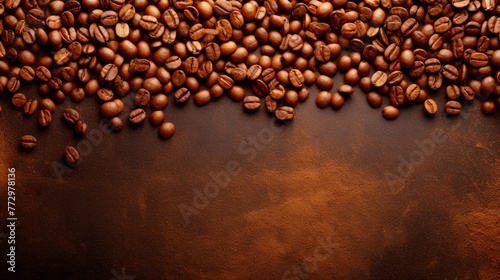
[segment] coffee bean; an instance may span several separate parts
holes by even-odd
[[[299,88],[303,86],[305,81],[305,79],[302,73],[297,69],[292,69],[289,73],[289,79],[291,83],[294,87]]]
[[[175,101],[181,103],[185,102],[190,96],[190,92],[187,88],[183,87],[183,88],[178,89],[174,94]]]
[[[248,79],[253,81],[258,79],[261,76],[262,72],[262,67],[259,65],[253,65],[249,67],[247,71],[247,77]]]
[[[382,111],[383,117],[387,119],[394,119],[398,117],[399,115],[399,109],[398,109],[395,107],[389,105],[389,106],[384,107]]]
[[[20,86],[20,81],[15,77],[11,77],[8,81],[6,87],[7,90],[12,93],[16,93],[19,90]]]
[[[35,76],[35,70],[30,66],[23,66],[20,71],[19,75],[20,77],[21,78],[26,81],[30,81],[34,80]]]
[[[424,64],[425,66],[425,71],[432,74],[437,73],[441,71],[441,64],[439,60],[435,58],[430,58],[426,60]]]
[[[100,108],[100,112],[103,117],[108,118],[112,118],[118,115],[123,111],[124,105],[122,101],[118,99],[113,100],[115,101],[111,101],[103,103]]]
[[[470,59],[469,64],[472,66],[477,68],[486,66],[489,62],[489,59],[487,55],[483,53],[479,52],[474,52],[470,57]]]
[[[69,108],[68,108],[64,110],[63,116],[66,122],[73,125],[77,123],[80,118],[79,114],[76,110]]]
[[[250,110],[257,110],[260,106],[260,99],[256,96],[248,96],[243,99],[243,105],[245,109]]]
[[[462,107],[461,104],[456,101],[451,100],[453,101],[448,101],[445,105],[445,111],[450,115],[458,115],[460,112]]]
[[[50,71],[47,67],[43,66],[38,66],[35,72],[35,73],[38,78],[43,81],[47,82],[52,76]]]
[[[27,115],[33,115],[37,109],[38,107],[38,101],[36,100],[29,100],[25,103],[24,108],[24,113]]]
[[[47,98],[45,98],[41,100],[40,105],[41,108],[44,109],[48,110],[51,114],[52,113],[56,110],[56,107],[54,103],[51,99]]]
[[[24,148],[28,149],[32,149],[36,146],[37,142],[37,140],[34,136],[30,135],[25,135],[21,137],[21,146]]]
[[[165,139],[167,139],[171,137],[175,132],[175,127],[173,123],[169,122],[166,122],[162,124],[159,129],[159,134],[160,138]]]
[[[318,75],[316,79],[316,85],[322,90],[328,91],[329,90],[333,87],[334,82],[332,81],[334,80],[329,77],[324,75]]]
[[[334,93],[331,100],[331,106],[335,109],[339,109],[344,105],[345,99],[340,93]]]
[[[370,92],[366,95],[367,101],[371,107],[376,108],[380,107],[382,104],[382,99],[381,95],[375,92]]]
[[[442,75],[446,78],[451,81],[454,81],[458,79],[459,71],[456,67],[450,64],[447,64],[443,66],[442,71]]]
[[[434,28],[435,32],[440,33],[444,33],[449,30],[452,26],[452,20],[448,17],[441,17],[434,22]]]
[[[74,129],[76,134],[82,135],[86,133],[88,129],[88,125],[84,122],[82,120],[78,120],[76,124],[75,125]]]
[[[112,90],[105,88],[101,88],[97,90],[97,95],[99,98],[101,100],[105,102],[110,101],[114,98],[114,94]]]
[[[19,108],[23,107],[26,104],[27,100],[25,95],[21,93],[17,93],[12,96],[11,101],[13,106]]]
[[[271,113],[275,112],[277,109],[277,102],[268,95],[267,97],[266,95],[265,102],[267,111]]]
[[[456,85],[448,85],[446,89],[446,93],[448,98],[454,100],[459,98],[461,94],[459,87]]]
[[[426,99],[424,103],[424,107],[427,113],[431,114],[432,115],[436,113],[438,109],[438,107],[436,103],[433,99]]]
[[[489,115],[495,113],[496,109],[496,106],[494,102],[489,100],[485,101],[481,104],[481,109],[483,113]]]
[[[111,130],[117,132],[122,130],[124,125],[122,120],[118,117],[114,117],[110,119],[108,126]]]
[[[146,117],[146,112],[141,108],[137,108],[129,113],[129,120],[134,124],[138,124],[142,122]]]
[[[297,91],[295,90],[287,90],[285,94],[285,104],[288,106],[293,107],[297,104],[299,100],[299,96]]]
[[[404,105],[406,102],[405,92],[401,86],[394,86],[390,88],[390,94],[389,92],[390,97],[390,101],[392,105],[398,107]]]
[[[277,109],[276,108],[275,114],[276,118],[283,121],[292,119],[294,115],[294,109],[291,107],[287,106],[283,106]]]
[[[317,96],[316,101],[316,105],[321,108],[324,108],[331,104],[332,99],[332,95],[330,92],[326,91],[321,91]]]
[[[421,90],[419,86],[415,84],[411,84],[411,86],[410,84],[406,90],[405,95],[405,96],[408,101],[415,101],[418,97],[420,94],[420,90]]]
[[[379,88],[385,85],[387,81],[387,75],[385,72],[381,71],[377,71],[372,75],[371,80],[373,86]]]
[[[201,90],[194,95],[193,100],[194,98],[194,103],[199,106],[204,105],[211,101],[211,96],[209,91],[207,90]]]
[[[466,100],[471,101],[473,100],[475,96],[475,92],[474,91],[471,87],[467,86],[460,86],[460,92],[461,94]]]
[[[45,109],[38,111],[38,120],[39,124],[43,127],[49,126],[52,120],[52,116],[50,111],[46,109]]]
[[[219,75],[218,79],[218,83],[222,88],[227,89],[231,89],[229,88],[233,87],[234,82],[232,78],[226,75]]]
[[[66,147],[66,148],[64,153],[67,165],[71,167],[75,165],[79,160],[80,158],[79,154],[75,148],[71,146]]]

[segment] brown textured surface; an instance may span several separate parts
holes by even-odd
[[[465,107],[470,113],[457,118],[447,118],[441,110],[435,117],[426,117],[422,104],[403,109],[400,117],[393,121],[384,121],[379,110],[371,109],[366,103],[364,93],[356,92],[339,112],[329,108],[321,110],[314,105],[315,91],[308,101],[296,107],[296,118],[287,125],[278,125],[262,108],[255,114],[244,113],[242,107],[225,97],[197,109],[191,99],[185,106],[167,105],[166,119],[176,124],[177,132],[170,140],[163,141],[157,137],[157,130],[146,123],[136,127],[126,125],[123,132],[108,134],[91,146],[92,152],[84,157],[82,163],[59,182],[51,166],[52,162],[63,163],[63,150],[66,145],[76,146],[90,137],[78,138],[62,121],[63,107],[71,106],[79,111],[91,130],[98,126],[95,97],[77,105],[68,100],[56,110],[53,124],[44,132],[36,126],[34,117],[28,118],[12,108],[4,97],[0,98],[3,113],[0,117],[0,198],[4,206],[6,199],[6,168],[15,166],[17,178],[17,240],[18,266],[17,279],[110,279],[125,266],[127,274],[139,279],[281,279],[284,273],[313,255],[321,239],[330,239],[337,247],[307,275],[311,279],[499,279],[500,259],[499,173],[500,169],[499,114],[487,117],[480,114],[478,100]],[[240,173],[230,178],[231,182],[186,224],[178,208],[180,202],[191,206],[195,188],[202,191],[205,185],[213,181],[209,174],[223,171],[227,163],[234,160],[239,163]],[[388,185],[384,175],[389,171],[397,174],[401,158],[407,159],[420,147],[413,141],[431,139],[431,133],[441,130],[446,142],[436,144],[435,151],[425,155],[422,163],[413,165],[414,172],[392,187]],[[241,143],[266,134],[270,128],[279,129],[268,143],[259,145],[254,158],[237,150]],[[40,143],[33,152],[22,152],[18,146],[19,137],[28,133],[35,135]],[[6,242],[1,239],[1,275],[5,275]],[[435,96],[441,109],[445,100],[440,96]],[[6,210],[1,210],[0,219],[5,222]],[[337,76],[335,89],[342,78]]]

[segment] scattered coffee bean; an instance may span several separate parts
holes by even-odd
[[[64,110],[63,116],[66,122],[69,124],[75,125],[79,120],[80,118],[79,114],[76,110],[69,108],[68,108]]]
[[[165,139],[167,139],[171,137],[175,132],[175,127],[173,123],[169,122],[164,122],[159,128],[159,134],[160,138]]]
[[[141,108],[137,108],[129,113],[129,118],[130,122],[134,124],[138,124],[142,122],[146,117],[146,112]]]
[[[67,146],[64,153],[66,159],[66,163],[71,167],[75,165],[75,163],[77,163],[80,158],[78,151],[73,147],[71,146]]]
[[[28,149],[32,149],[36,146],[37,142],[37,139],[33,136],[29,135],[25,135],[21,137],[21,146],[24,148]]]
[[[436,103],[433,99],[427,99],[424,101],[424,105],[426,112],[432,115],[436,113],[438,109],[438,107]]]
[[[456,101],[452,100],[450,101],[448,101],[445,105],[445,111],[450,115],[458,115],[460,112],[462,107],[460,103]]]
[[[294,110],[292,107],[286,106],[285,106],[278,108],[275,112],[275,117],[276,115],[277,119],[284,121],[285,120],[289,120],[293,118],[294,114]]]

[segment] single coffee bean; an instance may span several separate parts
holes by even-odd
[[[297,69],[292,69],[289,73],[289,79],[291,83],[294,87],[299,88],[303,86],[305,81],[305,79],[302,73]]]
[[[175,132],[175,127],[173,123],[169,122],[166,122],[162,124],[159,129],[159,137],[163,139],[167,139],[171,137]]]
[[[424,102],[424,107],[427,113],[431,114],[432,115],[436,113],[438,109],[438,107],[436,103],[433,99],[426,99]]]
[[[38,111],[38,120],[39,124],[43,127],[49,126],[52,120],[52,116],[50,111],[46,109],[45,109]]]
[[[256,96],[248,96],[243,99],[243,105],[245,109],[250,110],[257,110],[260,106],[260,99]]]
[[[164,94],[159,94],[155,96],[154,96],[151,101],[151,108],[154,110],[162,110],[167,106],[168,102],[168,97]]]
[[[137,108],[129,113],[129,120],[134,124],[138,124],[142,122],[146,117],[146,112],[141,108]]]
[[[442,71],[442,75],[446,78],[451,81],[454,81],[458,79],[459,71],[455,66],[450,64],[447,64],[443,66]]]
[[[425,71],[428,73],[432,74],[437,73],[441,71],[441,65],[440,61],[436,58],[430,58],[426,60],[424,64],[425,66]]]
[[[329,77],[324,75],[320,75],[316,77],[316,85],[322,90],[328,91],[329,90],[332,88],[334,83],[332,78]]]
[[[262,68],[260,65],[256,64],[249,67],[247,71],[247,77],[248,79],[253,81],[258,79],[261,76],[262,72]]]
[[[206,104],[210,102],[211,100],[211,96],[209,91],[207,90],[201,90],[195,94],[193,98],[196,105],[201,106]]]
[[[38,78],[43,81],[46,82],[51,78],[52,78],[52,75],[50,71],[47,67],[43,66],[38,66],[36,69],[35,73]]]
[[[316,101],[316,105],[321,108],[324,108],[331,104],[332,99],[332,95],[330,92],[326,91],[321,91],[317,96]]]
[[[105,102],[111,101],[114,97],[114,94],[112,90],[105,88],[101,88],[97,90],[97,95],[99,98],[101,100]]]
[[[24,113],[27,115],[33,115],[37,109],[38,107],[38,101],[36,100],[29,100],[25,103],[24,108]]]
[[[65,156],[67,165],[72,166],[74,166],[76,162],[77,163],[80,158],[79,154],[75,148],[71,146],[67,146],[64,153]]]
[[[488,65],[489,61],[489,59],[487,55],[483,53],[479,52],[474,52],[476,53],[471,54],[469,64],[474,67],[478,68],[483,67]]]
[[[394,119],[398,117],[399,115],[399,109],[395,107],[389,105],[389,106],[384,107],[382,111],[383,117],[387,119]]]
[[[7,90],[12,93],[16,93],[19,90],[20,86],[20,81],[15,77],[11,77],[8,81],[6,87]]]
[[[283,121],[292,119],[294,115],[294,109],[291,107],[287,106],[283,106],[275,110],[275,115],[277,118],[278,119]]]
[[[447,85],[446,91],[447,97],[450,99],[455,100],[459,98],[461,94],[460,89],[457,85],[449,85],[448,87]]]
[[[30,66],[23,66],[20,71],[19,74],[20,78],[21,78],[26,81],[33,81],[35,77],[35,70]]]
[[[450,115],[458,115],[460,112],[462,107],[460,103],[456,101],[452,100],[450,101],[448,101],[445,105],[445,111]]]
[[[379,88],[385,85],[387,81],[387,74],[383,71],[377,71],[372,75],[371,80],[373,86]]]
[[[389,96],[390,94],[390,101],[392,105],[398,107],[404,105],[406,102],[405,92],[401,86],[394,86],[390,88]]]
[[[25,135],[21,137],[21,146],[24,148],[28,149],[32,149],[36,146],[37,142],[37,140],[34,136],[30,135]]]
[[[124,124],[122,120],[118,117],[114,117],[110,119],[108,126],[111,130],[117,132],[122,130],[124,126]]]
[[[267,95],[265,98],[265,102],[267,111],[271,113],[274,113],[277,109],[277,103],[273,98],[272,100],[271,96]]]
[[[151,124],[154,126],[157,126],[163,123],[165,117],[164,112],[160,110],[157,110],[152,112],[149,119]]]
[[[103,103],[100,108],[100,112],[103,117],[108,118],[112,118],[118,115],[123,111],[124,105],[122,101],[118,99],[115,99],[115,100]]]
[[[11,101],[13,106],[18,107],[16,108],[20,108],[22,107],[26,104],[27,100],[25,95],[21,93],[17,93],[13,95]]]
[[[226,75],[219,75],[218,79],[218,83],[222,88],[227,89],[231,89],[232,86],[233,88],[234,83],[233,79],[230,77]]]
[[[375,108],[377,108],[381,106],[383,101],[381,95],[375,92],[369,92],[366,96],[368,104],[372,107]]]
[[[182,103],[186,101],[187,101],[190,96],[190,91],[186,88],[185,87],[178,89],[174,94],[174,98],[176,102]]]
[[[287,90],[285,94],[285,104],[288,106],[293,107],[298,103],[299,99],[298,92],[295,90]]]
[[[392,86],[395,85],[400,84],[404,78],[404,76],[402,72],[398,70],[397,70],[390,73],[387,78],[387,84]]]
[[[495,113],[496,109],[496,106],[494,102],[489,100],[485,101],[481,104],[481,109],[483,113],[489,115]]]
[[[79,114],[76,110],[69,108],[68,108],[64,110],[63,116],[66,122],[73,125],[77,123],[80,118]]]
[[[74,129],[76,134],[82,135],[86,133],[88,129],[88,125],[84,122],[82,120],[78,120],[76,124],[75,125]]]
[[[339,109],[344,105],[345,101],[344,95],[343,97],[342,94],[338,93],[333,94],[331,102],[331,106],[335,109]]]
[[[405,95],[405,96],[408,101],[415,101],[418,97],[420,94],[420,90],[421,90],[419,86],[415,84],[411,84],[411,86],[410,84],[406,90]]]
[[[52,113],[56,110],[56,107],[54,103],[51,99],[47,98],[45,98],[41,100],[40,105],[41,108],[44,109],[48,110],[51,114]]]
[[[471,101],[474,99],[475,95],[476,95],[474,91],[471,87],[467,86],[460,86],[460,90],[461,94],[466,100]]]

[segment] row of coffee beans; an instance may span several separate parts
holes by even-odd
[[[149,116],[150,123],[159,127],[159,137],[170,138],[175,130],[174,124],[164,121],[164,109],[168,102],[167,95],[182,104],[192,98],[197,105],[203,105],[225,93],[234,100],[241,102],[246,110],[257,110],[263,101],[267,110],[280,120],[288,120],[294,117],[294,105],[309,98],[309,86],[315,84],[321,91],[315,99],[319,107],[341,108],[356,84],[366,93],[367,102],[373,107],[380,107],[383,102],[382,95],[388,95],[390,105],[383,108],[382,115],[389,120],[398,117],[400,108],[411,102],[423,103],[428,114],[435,114],[439,109],[436,102],[428,96],[446,85],[446,112],[454,116],[460,112],[463,103],[478,97],[482,102],[483,113],[495,112],[495,100],[500,93],[500,50],[500,20],[497,16],[500,11],[494,0],[366,0],[362,1],[230,0],[81,0],[57,1],[43,0],[0,0],[1,35],[0,56],[0,93],[9,93],[14,107],[23,107],[26,114],[34,114],[38,109],[38,121],[41,126],[50,125],[56,103],[62,103],[68,96],[76,102],[81,102],[89,96],[98,96],[101,116],[108,119],[110,128],[120,131],[123,127],[124,96],[134,95],[127,121],[138,125],[148,118],[145,107],[153,109]],[[37,81],[41,101],[29,100],[19,91],[21,83]],[[71,109],[63,117],[73,124],[77,133],[84,134],[88,127]],[[338,71],[344,74],[344,83],[332,95],[333,77]],[[23,146],[32,147],[36,144],[32,137],[24,137]],[[77,150],[66,152],[73,161]],[[351,54],[341,56],[341,49],[349,49]],[[252,94],[243,88],[249,83]]]

